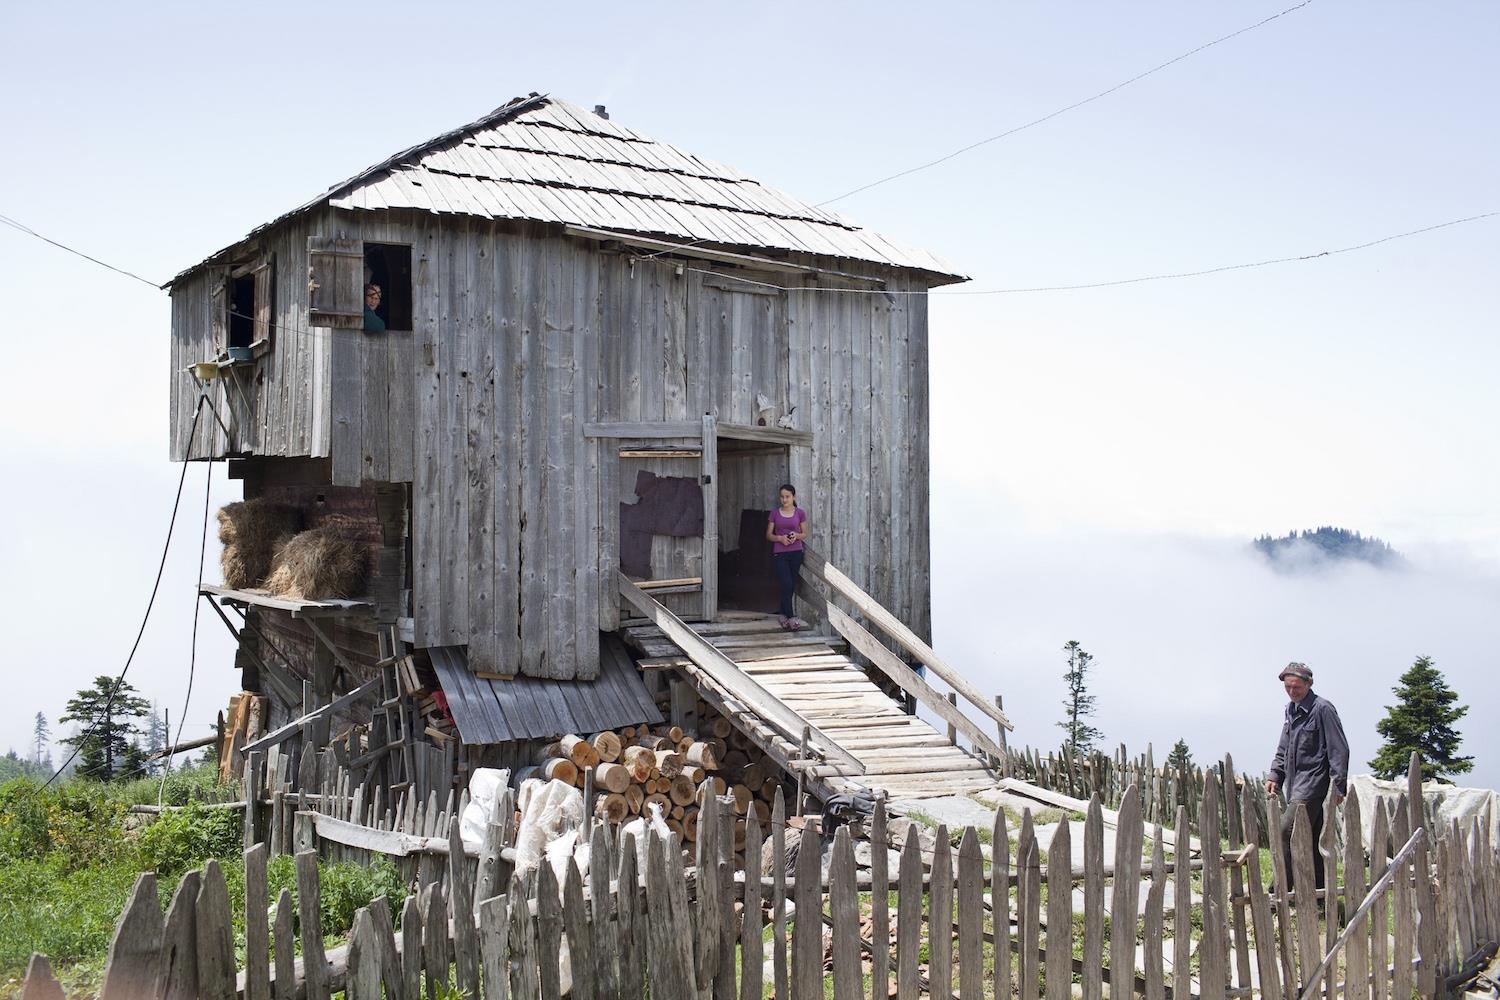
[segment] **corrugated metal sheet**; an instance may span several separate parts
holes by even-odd
[[[599,678],[589,682],[547,680],[520,676],[508,681],[481,679],[470,672],[464,646],[435,647],[428,650],[463,741],[471,746],[527,739],[553,739],[569,733],[584,734],[641,723],[658,724],[663,720],[618,636],[601,636]]]

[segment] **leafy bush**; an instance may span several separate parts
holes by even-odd
[[[161,876],[174,879],[185,872],[199,867],[209,858],[237,858],[243,847],[242,817],[237,809],[209,808],[197,803],[190,803],[185,808],[164,813],[141,832],[138,845],[139,859],[142,867],[156,871]]]
[[[73,871],[80,867],[118,857],[125,848],[122,819],[125,810],[122,804],[110,798],[99,785],[90,782],[70,781],[44,790],[36,783],[27,779],[17,779],[0,786],[0,864],[13,860],[34,860],[56,852],[66,856],[63,871]]]
[[[408,891],[395,864],[383,857],[376,859],[367,866],[348,862],[320,866],[321,931],[323,936],[343,934],[350,929],[356,912],[377,897],[386,896],[394,916],[398,915]],[[271,859],[268,867],[269,899],[274,904],[283,888],[290,890],[293,905],[297,907],[297,879],[294,856],[284,855]]]
[[[112,795],[129,804],[157,804],[159,795],[164,805],[184,806],[193,801],[213,801],[233,796],[235,783],[225,786],[218,784],[218,770],[216,764],[201,762],[197,764],[175,769],[167,776],[164,790],[161,778],[148,776],[129,781],[115,782],[109,786]]]

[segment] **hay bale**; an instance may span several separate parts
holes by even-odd
[[[319,600],[354,597],[363,590],[366,567],[366,555],[364,549],[335,528],[323,527],[300,533],[288,539],[276,549],[271,573],[265,587],[276,595],[301,600]]]
[[[296,507],[255,498],[228,504],[218,511],[219,538],[222,545],[221,564],[225,586],[237,589],[260,588],[271,572],[275,549],[300,530],[300,513]]]

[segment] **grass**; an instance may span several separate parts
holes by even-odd
[[[0,999],[18,996],[27,961],[33,952],[47,954],[59,979],[70,994],[96,993],[116,921],[140,872],[150,870],[157,872],[159,900],[165,909],[182,876],[214,857],[222,863],[234,915],[237,958],[243,959],[244,876],[240,814],[237,810],[209,809],[197,803],[146,822],[128,812],[128,803],[146,793],[145,785],[136,781],[118,788],[74,780],[43,790],[30,780],[18,779],[0,786]],[[357,909],[379,895],[387,896],[397,916],[408,891],[394,865],[382,858],[367,866],[347,863],[321,866],[320,929],[329,947],[342,941]],[[296,893],[295,859],[283,856],[271,860],[268,869],[270,899],[274,902],[283,887]],[[187,773],[175,793],[191,804],[203,774]],[[155,803],[155,783],[149,798]]]

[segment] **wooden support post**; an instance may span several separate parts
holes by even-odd
[[[697,732],[697,694],[694,688],[683,680],[673,677],[670,682],[670,716],[671,724],[691,732]]]
[[[810,738],[810,731],[809,727],[804,727],[801,737],[798,756],[799,764],[797,775],[797,786],[795,803],[796,809],[796,815],[804,815],[806,775],[808,746]]]
[[[1009,755],[1007,739],[1007,731],[1004,725],[996,723],[998,738],[998,742],[1005,755],[1005,759],[1000,762],[1002,767],[1006,767]],[[995,698],[996,709],[1003,713],[1003,696],[997,694]],[[1006,776],[1010,776],[1008,770]]]
[[[947,726],[947,738],[950,744],[957,745],[957,726],[950,721]],[[949,691],[946,696],[947,702],[956,709],[957,705],[957,693]],[[1001,728],[1003,733],[1003,726]]]

